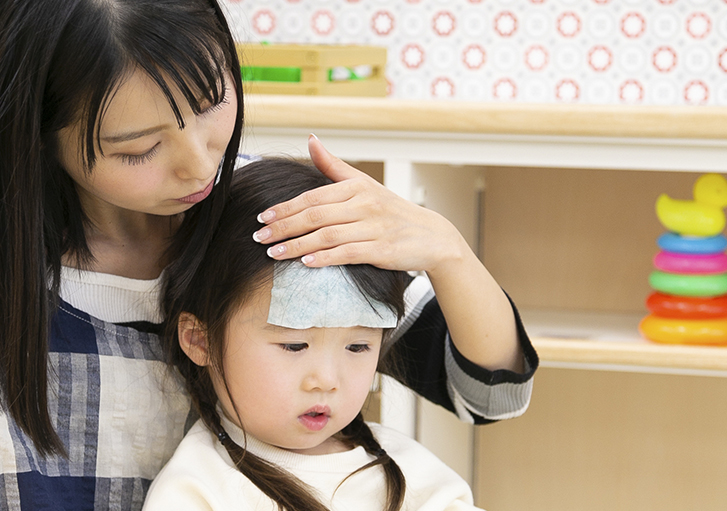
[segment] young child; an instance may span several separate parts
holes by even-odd
[[[166,350],[182,374],[201,418],[189,431],[172,458],[153,483],[145,505],[146,510],[256,509],[309,510],[473,510],[471,491],[465,481],[417,442],[379,425],[365,423],[360,413],[379,364],[391,370],[385,339],[404,314],[404,292],[411,279],[405,272],[387,271],[367,265],[309,268],[298,262],[273,262],[251,237],[258,227],[256,214],[268,206],[330,182],[318,170],[290,160],[270,159],[249,164],[238,172],[220,225],[186,295],[166,302],[169,323]],[[172,285],[179,276],[171,271],[167,278]]]

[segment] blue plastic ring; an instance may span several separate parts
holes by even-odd
[[[712,254],[721,252],[727,249],[727,238],[723,235],[718,235],[710,237],[686,237],[670,232],[660,236],[657,241],[659,247],[665,251],[686,254]]]

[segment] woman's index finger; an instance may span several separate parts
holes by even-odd
[[[362,174],[361,172],[329,152],[315,135],[310,135],[308,141],[308,148],[311,159],[314,165],[325,175],[335,182],[339,182],[348,179],[358,177]]]
[[[339,186],[343,183],[333,183],[321,187],[306,191],[291,199],[272,206],[258,216],[258,221],[267,224],[294,216],[310,208],[323,205],[339,203],[348,200],[351,196],[351,192],[349,186]]]

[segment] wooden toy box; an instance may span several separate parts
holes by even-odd
[[[347,96],[386,96],[387,84],[385,77],[386,49],[381,47],[350,45],[312,45],[241,43],[236,46],[242,69],[244,89],[246,93]],[[348,71],[350,78],[339,79],[341,74],[345,77]]]

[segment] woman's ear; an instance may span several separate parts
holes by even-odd
[[[205,366],[209,365],[207,334],[206,326],[192,314],[187,312],[181,312],[178,322],[178,335],[180,347],[191,360],[196,364],[200,366]]]

